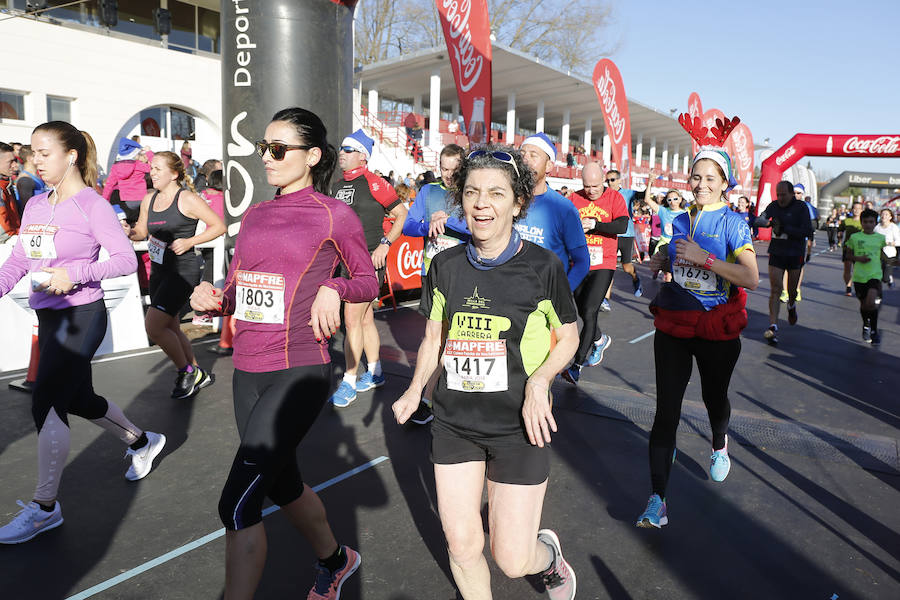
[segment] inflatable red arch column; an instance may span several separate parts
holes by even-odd
[[[900,157],[900,134],[872,135],[848,135],[806,134],[798,133],[762,163],[757,196],[757,211],[762,212],[775,198],[775,187],[785,171],[804,157],[810,156],[837,157],[868,157],[875,158]]]

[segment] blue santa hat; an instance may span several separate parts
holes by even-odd
[[[129,160],[135,160],[142,149],[140,144],[130,139],[122,138],[119,141],[116,161]]]
[[[522,143],[520,147],[529,144],[536,146],[546,153],[551,160],[556,161],[556,149],[555,145],[546,134],[542,132],[539,132],[525,139]]]
[[[799,183],[795,184],[794,185],[794,189],[795,191],[799,189],[800,191],[805,193],[805,188],[803,184]]]
[[[371,158],[374,145],[374,140],[366,135],[361,128],[344,138],[341,144],[342,147],[346,146],[354,148],[355,150],[364,154],[367,160]]]

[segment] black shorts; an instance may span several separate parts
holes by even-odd
[[[190,281],[176,271],[157,269],[152,269],[148,285],[151,302],[150,306],[172,316],[178,316],[193,291],[195,286],[199,284],[200,274],[199,269],[195,277],[191,277]]]
[[[547,480],[550,471],[549,458],[549,444],[542,448],[529,444],[526,440],[516,441],[503,440],[502,444],[484,440],[474,440],[452,431],[433,420],[431,429],[432,439],[430,457],[433,464],[456,464],[477,461],[486,462],[486,475],[489,480],[498,483],[525,485],[538,485]]]
[[[630,264],[632,261],[632,257],[634,245],[634,237],[628,237],[618,236],[618,250],[621,255],[621,264]]]
[[[871,279],[865,282],[853,282],[855,293],[859,300],[864,300],[867,296],[870,289],[876,289],[880,297],[882,293],[882,284],[881,280],[875,279]]]
[[[798,256],[786,256],[769,254],[768,266],[784,270],[797,270],[802,268],[804,264],[804,258],[802,255]]]

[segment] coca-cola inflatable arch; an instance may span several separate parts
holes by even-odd
[[[848,135],[806,134],[798,133],[762,163],[757,196],[757,211],[761,213],[774,198],[775,187],[785,171],[806,156],[842,157],[900,157],[900,134],[876,135]]]

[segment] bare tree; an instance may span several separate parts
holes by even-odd
[[[614,24],[611,0],[488,0],[492,34],[497,42],[532,55],[552,65],[573,71],[588,71],[597,60],[614,52],[619,46],[619,36],[610,36],[609,31]],[[367,64],[398,56],[415,50],[442,46],[444,42],[436,8],[433,0],[361,0],[356,9],[355,51],[357,64]]]

